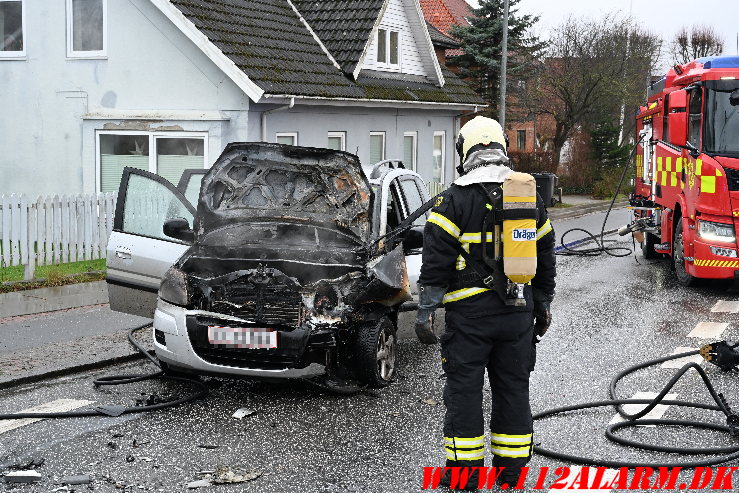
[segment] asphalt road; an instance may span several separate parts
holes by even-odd
[[[400,369],[395,382],[386,389],[339,397],[299,383],[272,384],[239,380],[208,379],[212,391],[206,399],[153,413],[112,418],[91,418],[41,421],[0,434],[0,470],[45,460],[38,470],[44,478],[38,485],[3,485],[8,492],[52,492],[64,475],[90,474],[96,491],[184,491],[187,484],[222,465],[260,472],[261,477],[239,485],[212,486],[208,490],[255,492],[409,492],[421,489],[422,467],[442,464],[443,381],[437,347],[425,347],[411,338],[400,342]],[[554,324],[538,349],[538,362],[532,377],[532,407],[535,412],[561,405],[604,399],[611,375],[630,365],[672,353],[677,347],[698,347],[707,340],[737,339],[737,314],[710,311],[719,300],[739,301],[739,295],[728,285],[714,282],[690,289],[677,286],[667,262],[647,262],[639,255],[625,258],[601,257],[593,258],[559,257],[557,297],[553,305]],[[138,362],[112,368],[0,391],[0,412],[13,412],[64,398],[130,405],[143,395],[176,395],[185,389],[157,382],[95,390],[90,381],[98,375],[152,371],[149,364]],[[684,460],[667,454],[651,454],[607,443],[602,433],[615,411],[606,409],[546,419],[536,424],[535,442],[549,448],[604,458],[645,461]],[[652,443],[700,447],[732,444],[729,438],[712,432],[669,428],[642,428],[622,432],[626,436],[639,436]],[[630,398],[635,392],[658,392],[675,370],[657,367],[639,372],[619,386],[619,395]],[[739,408],[737,377],[706,367],[713,382],[735,408]],[[678,399],[710,402],[700,379],[691,374],[674,387]],[[693,416],[723,424],[718,413],[669,408],[664,417],[675,418]],[[531,467],[550,467],[547,488],[555,478],[554,469],[564,464],[535,455]],[[717,330],[707,339],[687,336],[700,322],[714,322],[700,327]],[[257,412],[242,419],[233,418],[232,413],[243,406]],[[536,491],[531,478],[525,491]],[[690,476],[685,472],[680,479],[689,482]]]

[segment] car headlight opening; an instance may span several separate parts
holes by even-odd
[[[160,286],[158,295],[163,300],[170,303],[181,306],[186,306],[190,303],[191,295],[190,287],[185,274],[183,271],[173,266],[165,273]]]

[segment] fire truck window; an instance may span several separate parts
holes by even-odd
[[[689,140],[696,148],[700,148],[699,144],[700,138],[700,129],[702,105],[702,88],[698,88],[690,92],[689,115]]]

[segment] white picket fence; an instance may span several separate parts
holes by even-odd
[[[41,196],[32,201],[23,194],[19,195],[13,194],[0,196],[0,267],[24,265],[24,279],[32,279],[36,265],[57,264],[105,258],[107,242],[112,230],[117,194],[113,193],[98,194]]]

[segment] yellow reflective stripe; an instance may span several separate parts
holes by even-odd
[[[483,458],[485,453],[484,446],[480,447],[475,447],[474,449],[470,449],[460,450],[459,448],[455,449],[451,447],[445,447],[445,451],[447,452],[447,455],[455,455],[458,457],[478,458]]]
[[[503,457],[530,457],[530,447],[520,448],[501,447],[491,447],[491,452],[495,455]]]
[[[553,229],[551,222],[548,218],[547,220],[542,227],[537,230],[537,234],[536,236],[537,240],[540,239],[548,233]]]
[[[466,262],[463,256],[459,255],[457,258],[456,265],[456,270],[460,271],[465,269],[466,267]],[[469,252],[469,243],[464,243],[463,242],[462,247],[468,254]]]
[[[428,222],[435,224],[440,227],[448,233],[457,239],[460,235],[460,229],[451,221],[442,215],[434,212],[432,212],[428,218]]]
[[[481,238],[482,232],[478,232],[476,233],[464,233],[458,238],[461,243],[481,243]],[[487,236],[487,242],[493,242],[493,233],[488,231]]]
[[[695,173],[698,177],[699,176],[702,174],[702,161],[701,159],[697,159],[695,163],[696,165],[695,169]]]
[[[447,451],[446,458],[450,460],[484,460],[484,451],[473,454],[475,455],[458,452],[456,454],[453,452]]]
[[[445,443],[452,445],[456,445],[458,447],[470,447],[475,446],[479,447],[484,446],[485,440],[485,436],[478,436],[480,437],[467,438],[445,437],[444,438]]]
[[[450,292],[444,295],[443,299],[443,303],[454,302],[485,292],[490,290],[486,288],[467,288]]]
[[[532,434],[516,436],[517,435],[505,435],[491,434],[491,442],[496,444],[505,445],[530,445],[532,442]]]
[[[666,166],[665,170],[669,172],[672,171],[672,157],[666,157],[665,161],[666,165]]]
[[[716,176],[701,176],[701,192],[706,193],[715,193],[716,185]]]
[[[504,196],[503,201],[506,202],[536,202],[536,197],[534,196],[517,197],[513,196]]]

